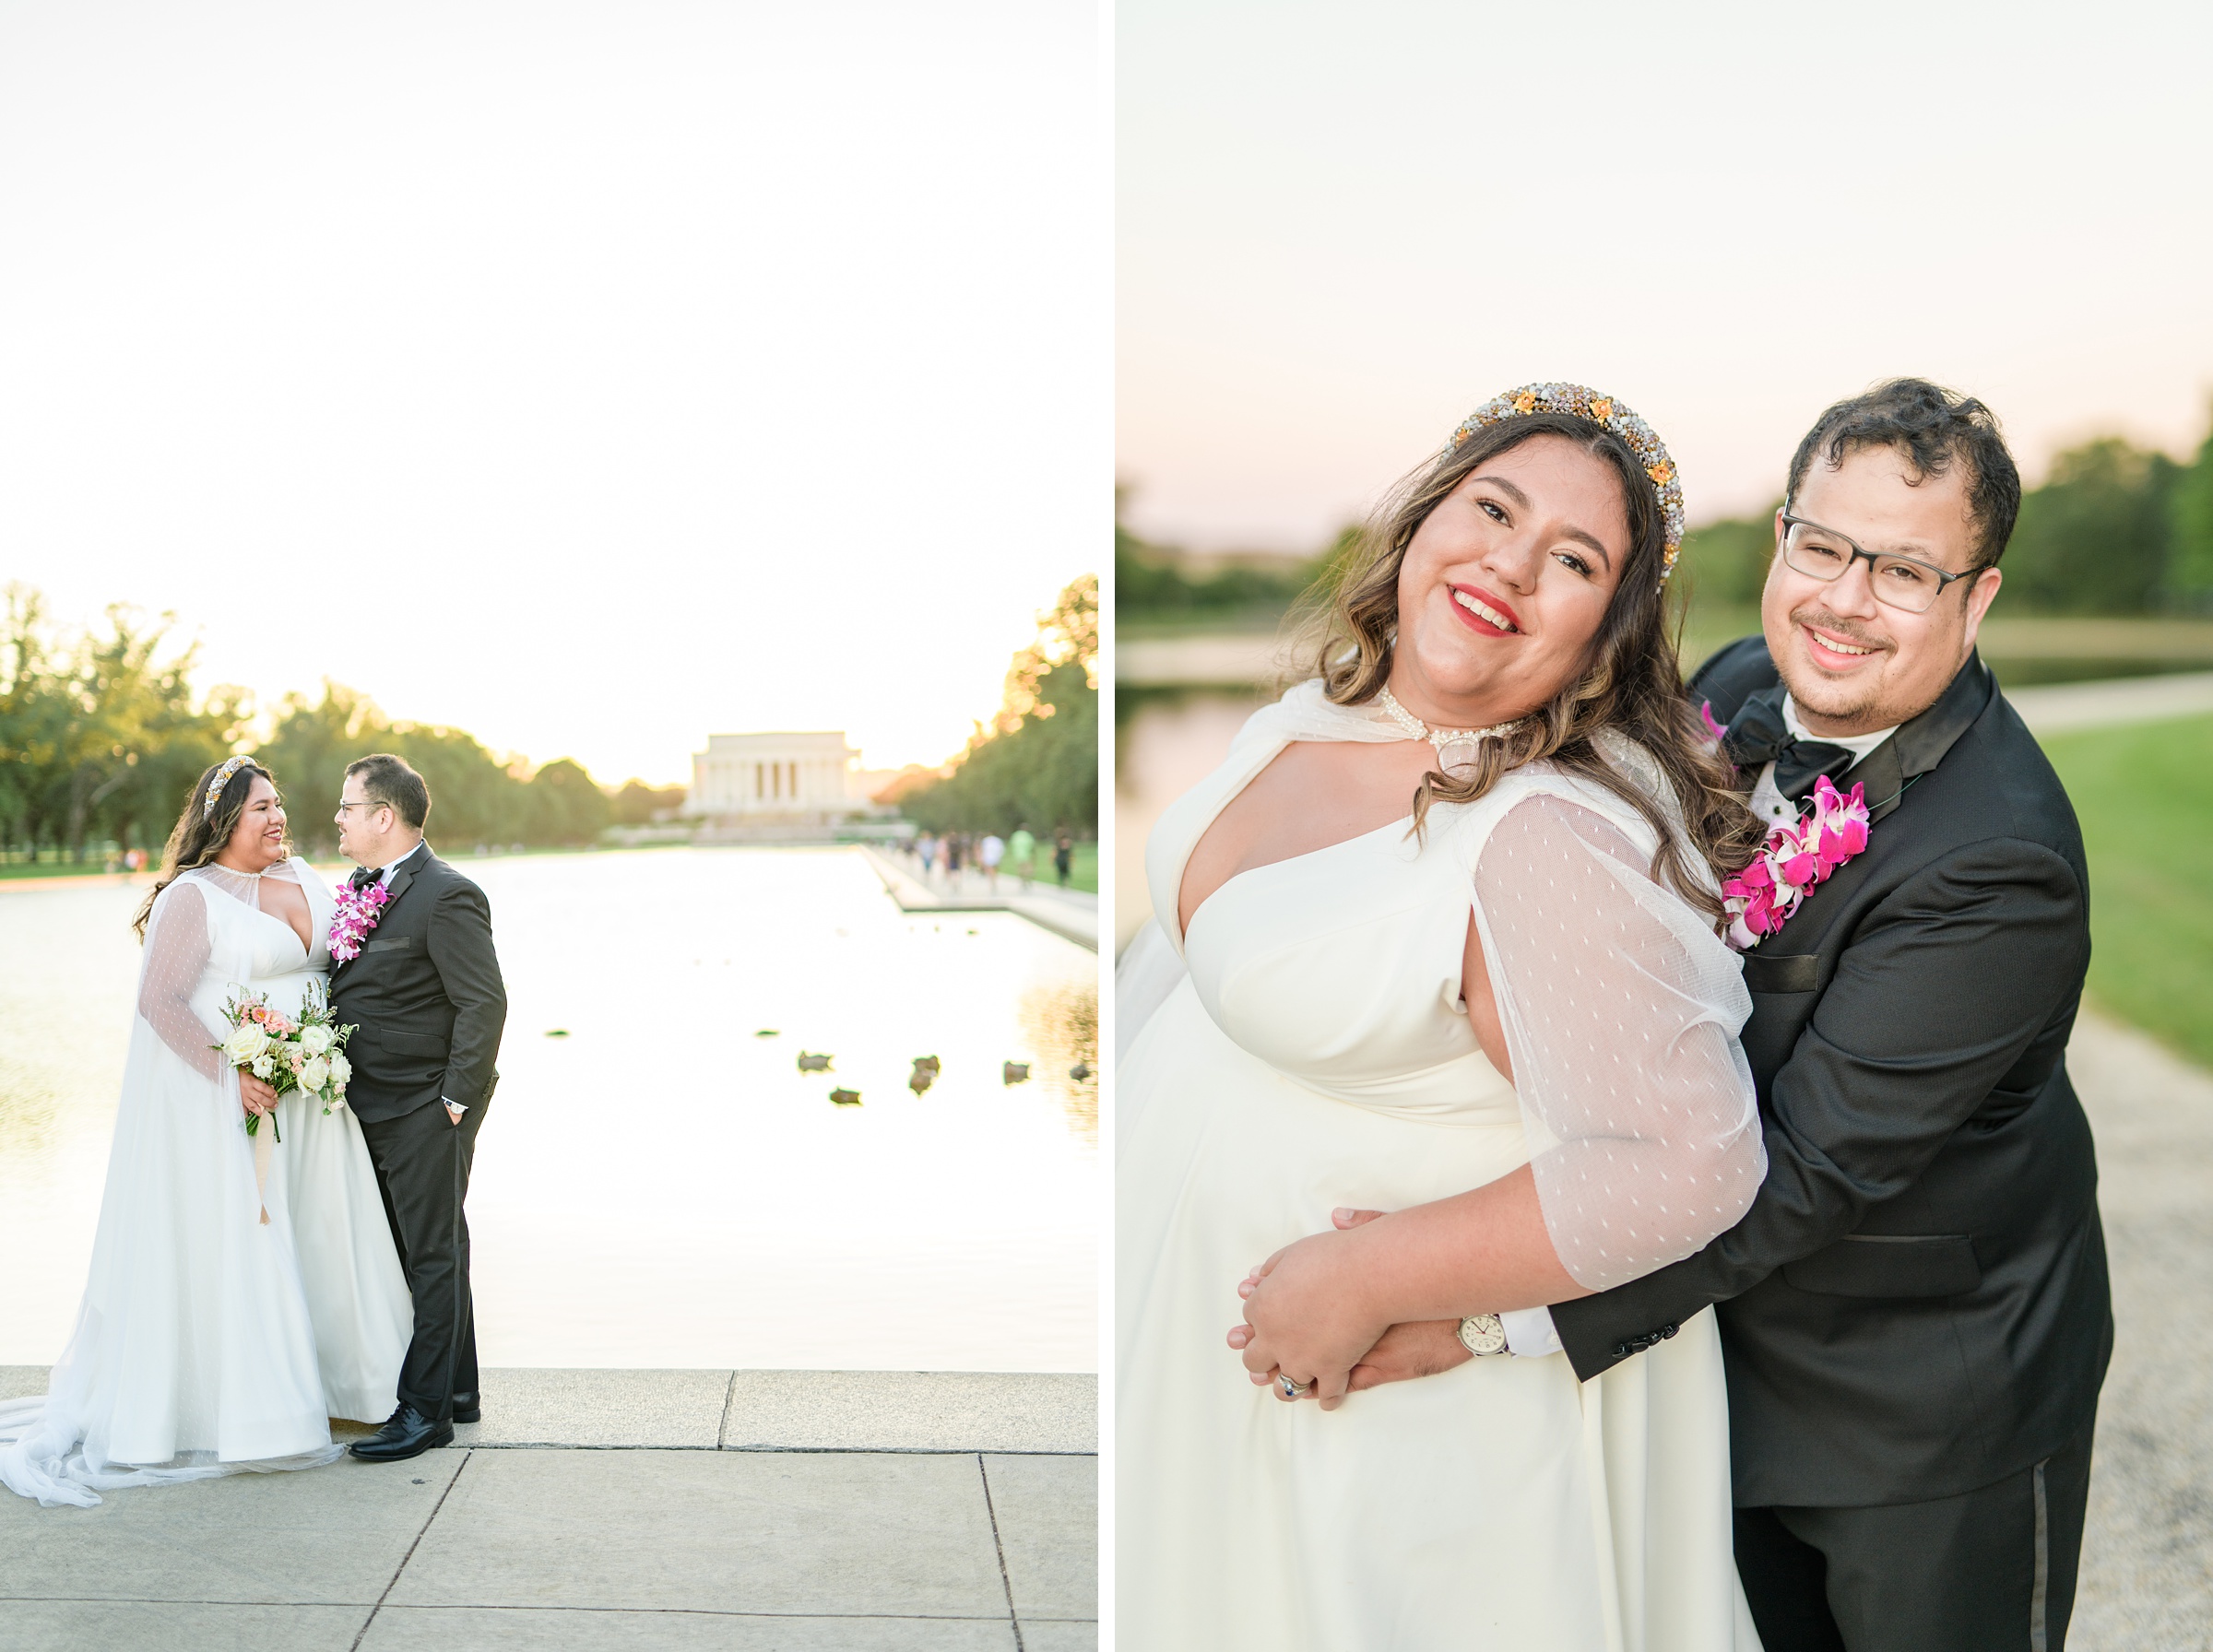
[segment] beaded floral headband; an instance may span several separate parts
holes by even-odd
[[[252,758],[242,755],[236,755],[226,761],[212,779],[205,794],[203,808],[203,820],[209,820],[221,792],[237,772],[252,763]]]
[[[1656,490],[1662,513],[1664,537],[1661,580],[1663,584],[1676,565],[1684,532],[1684,504],[1678,472],[1663,443],[1649,424],[1627,406],[1583,385],[1562,383],[1541,383],[1524,385],[1496,396],[1474,410],[1458,426],[1440,457],[1448,455],[1477,431],[1513,418],[1545,412],[1568,414],[1596,424],[1627,443]]]

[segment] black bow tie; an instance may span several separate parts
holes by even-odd
[[[357,891],[379,880],[381,874],[380,869],[364,867],[359,867],[350,875],[349,887]]]
[[[1823,774],[1834,779],[1851,768],[1858,759],[1848,748],[1793,736],[1784,724],[1780,692],[1756,695],[1747,701],[1729,726],[1722,746],[1723,754],[1741,771],[1755,773],[1770,761],[1775,764],[1774,784],[1782,796],[1795,802],[1805,796]]]

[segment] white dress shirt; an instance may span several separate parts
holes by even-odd
[[[1538,1357],[1564,1351],[1548,1308],[1542,1306],[1500,1314],[1510,1355]],[[1870,734],[1848,737],[1817,735],[1806,729],[1800,721],[1793,699],[1786,693],[1781,708],[1785,729],[1797,739],[1831,744],[1851,752],[1855,764],[1896,733],[1896,725]],[[1771,761],[1763,767],[1748,801],[1753,813],[1770,827],[1800,818],[1801,805],[1783,796],[1774,782],[1775,764]]]

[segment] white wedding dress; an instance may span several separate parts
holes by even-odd
[[[1533,1160],[1547,1227],[1571,1275],[1595,1290],[1687,1254],[1735,1221],[1765,1173],[1752,1084],[1734,1035],[1750,1009],[1734,959],[1692,909],[1645,875],[1654,835],[1637,812],[1600,787],[1532,767],[1509,775],[1475,805],[1433,807],[1419,840],[1406,821],[1234,877],[1200,906],[1179,949],[1173,936],[1185,863],[1208,824],[1290,740],[1402,738],[1370,710],[1330,706],[1309,682],[1254,717],[1221,770],[1166,812],[1147,849],[1148,883],[1162,926],[1140,933],[1118,981],[1118,1014],[1141,1027],[1128,1045],[1118,1085],[1118,1630],[1120,1645],[1158,1652],[1391,1652],[1495,1647],[1524,1652],[1724,1652],[1757,1647],[1733,1564],[1726,1397],[1713,1316],[1583,1384],[1563,1356],[1478,1358],[1442,1375],[1355,1394],[1330,1414],[1253,1386],[1225,1341],[1246,1271],[1284,1244],[1329,1228],[1333,1207],[1399,1209],[1484,1185]],[[1482,1056],[1458,995],[1471,910],[1477,920],[1521,1093]],[[1660,796],[1657,768],[1625,741],[1607,754]]]
[[[353,1115],[288,1092],[279,1102],[266,1190],[258,1190],[253,1140],[245,1134],[237,1078],[213,1047],[228,1031],[222,1007],[243,988],[290,1017],[326,976],[333,896],[314,869],[292,858],[256,877],[212,866],[183,873],[159,896],[149,921],[115,1134],[88,1280],[76,1328],[41,1398],[0,1403],[0,1484],[48,1505],[98,1504],[100,1491],[241,1471],[309,1468],[334,1459],[330,1417],[381,1422],[395,1408],[396,1380],[412,1329],[411,1303],[365,1144]],[[312,946],[258,900],[263,878],[297,882],[310,905]]]

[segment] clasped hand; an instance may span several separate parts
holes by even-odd
[[[1325,1410],[1334,1410],[1349,1389],[1352,1370],[1387,1330],[1390,1320],[1367,1301],[1351,1233],[1336,1232],[1310,1235],[1272,1254],[1239,1287],[1247,1324],[1230,1333],[1254,1384],[1272,1384],[1284,1375],[1310,1391]]]
[[[1238,1286],[1247,1319],[1227,1334],[1255,1384],[1274,1386],[1284,1374],[1308,1391],[1296,1397],[1276,1390],[1278,1398],[1315,1398],[1325,1410],[1336,1409],[1349,1392],[1440,1373],[1473,1357],[1458,1339],[1456,1320],[1394,1324],[1362,1291],[1363,1274],[1351,1232],[1378,1219],[1381,1212],[1341,1209],[1332,1214],[1336,1232],[1308,1236],[1272,1255]]]
[[[243,1114],[249,1118],[274,1112],[278,1102],[278,1092],[270,1086],[249,1072],[242,1071],[238,1074]]]

